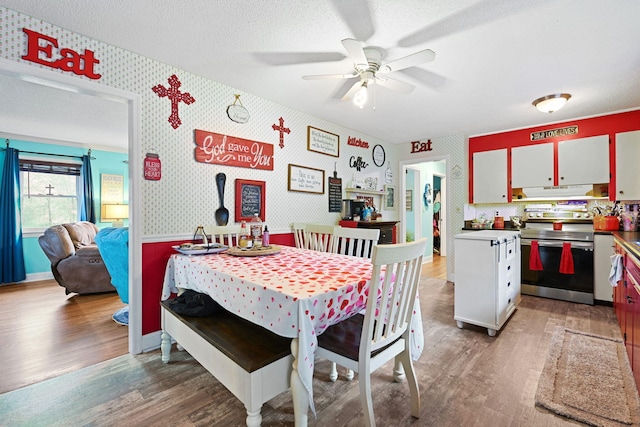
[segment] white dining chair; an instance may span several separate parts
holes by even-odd
[[[373,246],[379,241],[380,229],[374,228],[360,228],[336,227],[333,234],[332,245],[331,252],[360,257],[370,258]]]
[[[333,234],[332,245],[330,252],[360,257],[369,258],[371,257],[373,246],[378,243],[380,233],[379,229],[336,227]],[[331,369],[329,377],[331,381],[335,382],[338,377],[337,367],[336,363],[332,362]],[[350,381],[354,378],[354,373],[351,369],[346,371],[346,379]]]
[[[397,358],[404,368],[409,386],[411,402],[411,415],[418,419],[420,415],[420,398],[417,380],[410,352],[410,342],[411,324],[421,272],[422,261],[428,239],[424,238],[414,242],[374,246],[372,258],[373,267],[365,314],[358,314],[329,327],[325,332],[318,336],[317,356],[328,359],[359,373],[359,388],[366,426],[375,426],[375,420],[371,392],[371,373],[390,360]],[[394,380],[399,381],[400,377],[394,375]]]
[[[204,230],[207,236],[210,236],[210,243],[216,243],[224,245],[231,247],[237,244],[239,236],[240,230],[240,225],[228,225],[226,226],[203,226]]]
[[[304,248],[305,241],[304,236],[307,223],[302,223],[298,222],[292,224],[292,232],[293,230],[295,244],[297,248]]]
[[[310,223],[305,225],[304,248],[322,252],[330,252],[334,230],[334,229],[340,226]]]

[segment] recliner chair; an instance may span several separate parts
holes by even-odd
[[[44,234],[39,237],[38,242],[51,263],[51,269],[55,279],[65,290],[66,294],[74,292],[80,294],[98,293],[116,291],[111,282],[111,277],[104,263],[94,239],[98,231],[97,226],[91,222],[82,221],[52,226],[45,230]]]

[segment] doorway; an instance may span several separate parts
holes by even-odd
[[[0,57],[0,74],[17,82],[26,81],[40,85],[49,90],[53,88],[64,91],[65,95],[82,94],[102,101],[107,100],[126,104],[127,110],[128,147],[127,152],[130,159],[141,158],[139,145],[139,95],[70,76],[56,73],[22,63],[14,62]],[[129,241],[129,304],[128,349],[129,353],[136,354],[142,352],[142,326],[141,271],[141,237],[139,227],[140,208],[138,204],[140,181],[130,179],[128,196],[130,212]],[[128,162],[128,177],[136,177],[141,175],[141,166],[134,162]],[[47,142],[45,137],[42,142]]]
[[[434,256],[441,257],[446,257],[450,234],[448,229],[447,212],[447,190],[448,156],[442,156],[427,160],[417,160],[400,162],[401,172],[405,179],[401,180],[400,199],[401,236],[407,241],[424,237],[428,238],[428,246],[424,258],[425,262],[433,262]]]

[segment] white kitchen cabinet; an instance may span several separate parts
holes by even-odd
[[[611,270],[611,257],[614,253],[614,239],[612,234],[600,234],[598,233],[594,235],[594,300],[613,302],[613,288],[609,282],[608,278]]]
[[[467,323],[487,328],[489,336],[494,336],[512,314],[520,303],[521,273],[520,232],[493,230],[484,230],[455,235],[455,270],[454,299],[454,318],[459,328]]]
[[[481,152],[477,152],[473,154],[473,203],[508,203],[507,153],[507,149],[500,149]]]
[[[632,131],[616,134],[615,152],[616,166],[615,171],[616,175],[616,200],[640,200],[640,182],[637,169],[640,162],[640,131]]]
[[[532,145],[512,148],[511,153],[512,176],[511,183],[513,188],[539,187],[550,186],[554,185],[554,143],[541,143]]]
[[[607,134],[598,136],[562,141],[558,143],[558,185],[570,185],[609,183],[610,180],[609,159],[609,138]]]

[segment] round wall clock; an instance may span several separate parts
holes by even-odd
[[[373,147],[372,156],[374,164],[379,167],[383,166],[385,162],[385,151],[383,147],[378,144]]]

